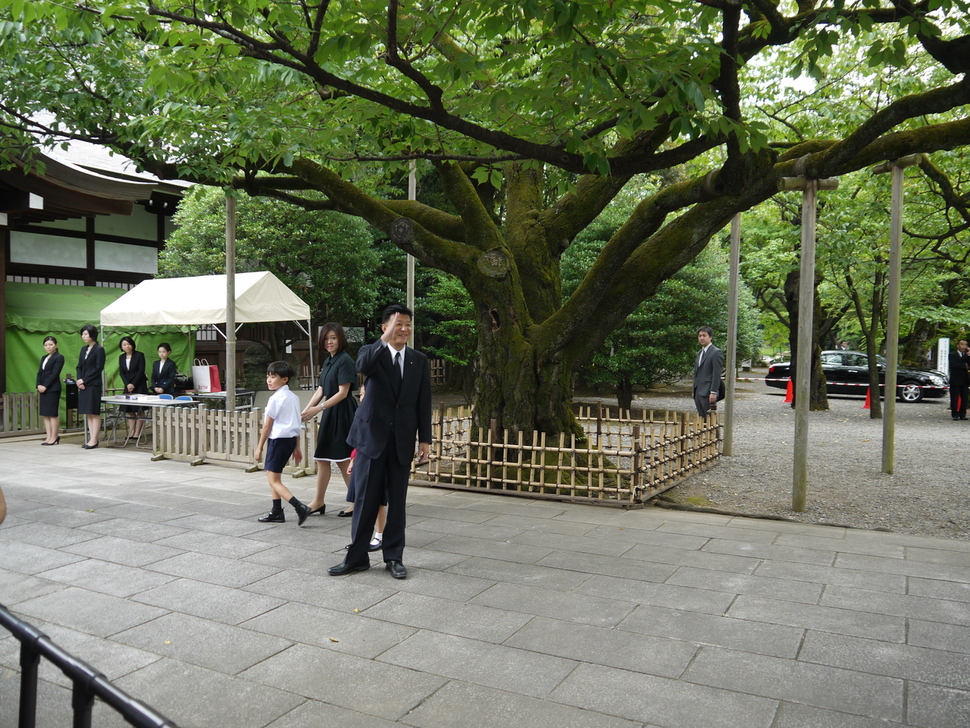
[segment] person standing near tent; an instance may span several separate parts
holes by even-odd
[[[316,494],[308,505],[311,514],[325,514],[325,495],[330,481],[332,464],[336,464],[348,486],[350,481],[348,470],[352,448],[346,442],[358,406],[352,394],[357,387],[357,371],[353,360],[346,351],[348,344],[344,330],[339,323],[327,322],[321,329],[320,340],[326,355],[322,365],[318,386],[310,401],[301,414],[301,419],[305,422],[320,414],[317,445],[313,456],[317,466]]]
[[[160,360],[153,363],[151,389],[156,394],[174,394],[175,388],[175,380],[177,372],[177,364],[169,358],[171,352],[171,348],[170,344],[162,342],[159,346],[157,352]]]
[[[145,355],[137,350],[133,338],[129,336],[123,336],[120,345],[122,353],[119,357],[119,372],[124,388],[124,395],[141,394],[148,394]],[[128,438],[139,439],[144,422],[138,415],[145,409],[137,406],[124,405],[120,408],[127,413],[128,421]]]
[[[58,444],[60,439],[58,434],[60,421],[59,412],[61,392],[62,390],[60,376],[64,363],[64,356],[59,353],[56,338],[52,336],[46,336],[43,343],[46,353],[41,359],[36,381],[36,387],[39,394],[39,415],[45,420],[46,438],[42,445],[49,446]]]
[[[84,345],[81,350],[76,371],[76,381],[78,388],[78,413],[86,415],[88,438],[82,448],[93,449],[98,447],[101,424],[101,401],[103,389],[102,379],[105,362],[105,352],[102,346],[97,343],[98,329],[92,325],[86,325],[79,331]]]

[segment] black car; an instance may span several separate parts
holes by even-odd
[[[821,352],[822,367],[827,381],[827,393],[866,396],[869,381],[868,358],[866,354],[854,351],[830,350]],[[903,402],[918,402],[927,397],[944,397],[948,392],[948,379],[944,373],[934,370],[913,369],[897,366],[897,397]],[[765,381],[768,386],[786,389],[790,378],[790,361],[771,364]],[[877,356],[881,385],[885,385],[885,358]]]

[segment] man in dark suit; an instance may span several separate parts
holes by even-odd
[[[957,345],[956,351],[950,353],[948,358],[949,366],[949,382],[950,388],[951,414],[953,420],[966,420],[967,408],[968,385],[970,385],[970,373],[968,369],[970,365],[970,354],[967,340],[960,340]]]
[[[702,417],[706,417],[711,409],[716,406],[723,365],[723,353],[712,344],[713,330],[707,326],[701,326],[697,333],[698,341],[702,348],[695,361],[693,397],[698,414]]]
[[[329,569],[330,575],[341,575],[370,568],[368,548],[379,507],[386,497],[387,517],[382,544],[383,555],[387,570],[397,579],[407,578],[407,571],[402,562],[405,539],[405,507],[411,460],[414,456],[414,441],[417,433],[419,464],[428,458],[431,440],[431,399],[430,366],[426,356],[406,346],[411,334],[412,312],[404,306],[393,305],[384,310],[381,338],[373,343],[362,347],[357,357],[357,370],[366,377],[366,393],[356,413],[347,442],[356,449],[353,478],[357,486],[353,512],[354,539],[343,562]]]

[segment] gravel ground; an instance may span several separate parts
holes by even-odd
[[[830,396],[830,411],[809,412],[808,494],[806,512],[792,511],[794,410],[783,402],[784,391],[767,388],[762,381],[737,383],[733,455],[705,473],[691,477],[662,496],[660,505],[701,508],[738,514],[970,540],[970,421],[952,421],[946,397],[909,405],[898,401],[893,475],[882,473],[882,420],[872,420],[860,397]],[[679,410],[693,410],[689,388],[671,387],[636,399],[634,407]],[[615,400],[599,399],[605,404],[615,405]],[[596,402],[596,398],[582,397],[583,402]],[[756,371],[751,377],[764,376]]]

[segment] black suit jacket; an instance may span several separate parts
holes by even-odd
[[[62,391],[60,376],[65,360],[62,354],[56,352],[51,355],[46,367],[43,365],[46,354],[40,359],[40,365],[36,379],[36,385],[41,385],[45,387],[47,392]]]
[[[395,380],[391,350],[379,340],[361,348],[357,360],[357,370],[367,378],[366,394],[357,410],[347,441],[359,454],[372,459],[379,457],[393,438],[397,462],[402,465],[411,463],[415,451],[414,444],[416,432],[419,442],[430,443],[432,439],[430,366],[426,355],[408,347],[403,350],[404,362],[404,373],[399,385]]]
[[[129,384],[134,385],[133,391],[137,393],[146,393],[148,382],[145,369],[145,357],[143,353],[139,351],[133,351],[130,362],[130,366],[126,366],[126,354],[122,353],[119,357],[119,371],[122,382],[126,392]]]
[[[970,374],[968,374],[968,365],[970,365],[970,353],[966,354],[961,358],[958,350],[950,353],[948,358],[949,364],[949,379],[951,385],[960,387],[970,385]]]
[[[76,370],[76,378],[83,381],[85,388],[90,387],[103,387],[102,378],[105,362],[105,349],[99,344],[95,344],[86,357],[84,355],[86,346],[82,346]]]
[[[175,377],[177,373],[177,365],[170,359],[166,359],[162,368],[162,361],[158,360],[153,363],[151,388],[153,393],[156,388],[162,388],[164,393],[170,394],[174,394],[175,388]]]

